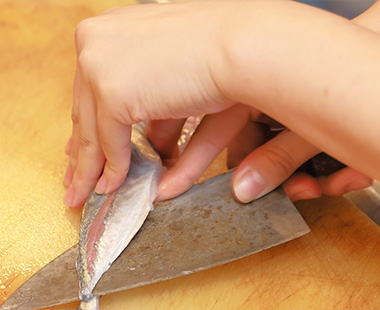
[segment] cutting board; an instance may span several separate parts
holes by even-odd
[[[62,182],[68,159],[64,152],[66,142],[71,132],[70,114],[72,101],[72,83],[75,69],[74,34],[76,24],[84,18],[95,15],[112,6],[130,4],[130,2],[111,0],[38,0],[30,1],[14,0],[0,1],[0,206],[0,304],[27,279],[42,267],[77,242],[81,210],[70,210],[63,205],[65,189]],[[301,238],[226,265],[176,279],[106,296],[101,299],[101,309],[155,309],[159,310],[176,309],[338,309],[380,309],[380,229],[364,214],[344,199],[324,197],[320,199],[298,203],[297,207],[313,231]],[[210,175],[224,168],[225,157],[221,157]],[[48,309],[76,309],[77,303],[53,307]]]

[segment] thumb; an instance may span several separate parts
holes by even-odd
[[[306,161],[318,153],[318,149],[290,130],[286,130],[281,133],[260,147],[255,150],[243,160],[235,173],[232,184],[234,196],[241,202],[248,202],[261,197],[277,187],[293,174],[294,171]]]

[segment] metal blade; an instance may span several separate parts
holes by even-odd
[[[231,181],[233,172],[231,171],[194,186],[186,193],[175,199],[155,204],[155,210],[151,212],[142,228],[132,241],[101,279],[94,291],[94,295],[102,295],[177,277],[203,270],[241,258],[301,236],[310,231],[303,219],[283,191],[279,189],[250,204],[242,204],[235,201],[231,193]],[[77,246],[74,246],[39,271],[13,294],[0,309],[35,309],[74,301],[78,299],[78,281],[75,266],[78,250]]]
[[[359,190],[350,192],[342,195],[347,199],[354,205],[360,209],[373,221],[380,226],[380,181],[375,180],[372,186]]]

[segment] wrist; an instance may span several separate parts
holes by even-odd
[[[274,44],[273,40],[280,34],[276,21],[272,23],[268,20],[276,18],[271,10],[276,8],[276,3],[284,3],[280,0],[255,1],[239,0],[232,1],[224,1],[220,21],[222,25],[219,29],[217,44],[217,52],[212,55],[213,72],[218,88],[227,99],[234,102],[240,102],[252,105],[258,103],[259,97],[267,93],[265,89],[266,77],[274,69],[270,62],[276,57],[271,48]]]

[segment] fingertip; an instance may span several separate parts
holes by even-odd
[[[266,182],[261,174],[257,170],[251,169],[246,169],[246,171],[241,172],[237,171],[234,177],[233,182],[233,193],[236,199],[244,203],[247,203],[255,199],[259,198],[268,192],[268,187]]]
[[[298,166],[316,152],[315,147],[309,144],[300,137],[288,130],[283,132],[263,145],[256,149],[243,160],[235,174],[233,182],[233,191],[236,198],[243,202],[248,202],[254,199],[258,199],[276,188],[292,175]]]
[[[98,194],[105,194],[107,190],[108,181],[107,180],[106,176],[103,174],[98,181],[95,188],[95,192]]]
[[[75,209],[82,207],[85,203],[88,198],[89,192],[92,190],[87,191],[83,189],[84,190],[78,190],[78,185],[76,186],[74,181],[73,181],[68,190],[64,199],[64,204],[70,208]]]
[[[358,179],[360,180],[356,180],[350,183],[344,188],[344,192],[346,193],[351,191],[360,190],[368,187],[374,184],[372,179],[369,180],[365,179]]]
[[[155,201],[160,201],[170,199],[178,196],[186,191],[194,184],[193,180],[181,171],[177,171],[176,167],[171,169],[165,173],[160,182],[158,186],[158,194]]]
[[[70,174],[73,172],[69,172],[70,177],[72,180],[69,186],[66,194],[64,199],[64,203],[71,208],[78,208],[83,206],[88,198],[96,183],[99,177],[98,170],[93,167],[92,175],[86,175],[86,178],[83,177],[85,171],[82,169],[77,169],[71,178]]]
[[[321,195],[321,193],[318,193],[307,190],[303,190],[305,191],[298,192],[288,196],[291,201],[294,202],[301,200],[305,200],[319,198]]]
[[[73,204],[74,196],[74,192],[73,185],[71,184],[68,189],[64,198],[64,203],[66,206],[71,208]]]
[[[310,175],[306,173],[302,172],[298,172],[293,175],[287,180],[286,180],[282,186],[289,199],[293,202],[300,200],[312,199],[320,197],[322,195],[322,191],[320,186],[316,179],[315,179]]]
[[[71,206],[69,207],[72,209],[77,209],[83,207],[87,199],[87,197],[83,197],[85,198],[79,199],[75,198]]]
[[[129,169],[129,162],[125,169],[123,168],[115,169],[107,162],[104,168],[103,174],[102,175],[98,181],[95,188],[95,192],[99,194],[109,194],[113,192],[119,188],[123,183],[127,176]]]
[[[85,202],[86,198],[87,197],[81,198],[82,197],[77,197],[75,189],[73,184],[71,184],[68,189],[66,194],[64,198],[64,204],[68,207],[72,209],[74,209],[82,207]]]
[[[327,195],[332,196],[338,196],[342,195],[351,191],[363,189],[372,185],[373,184],[373,180],[367,176],[361,173],[350,167],[346,167],[326,177],[319,177],[318,180],[323,192]]]
[[[164,175],[160,181],[159,185],[158,186],[158,191],[155,201],[160,201],[170,199],[176,196],[173,192],[173,188],[171,186],[173,174],[174,174],[172,170],[168,170]]]
[[[165,190],[164,189],[162,190],[159,189],[158,192],[157,197],[156,195],[155,201],[162,201],[167,200],[173,198],[174,198],[169,195],[165,194]]]

